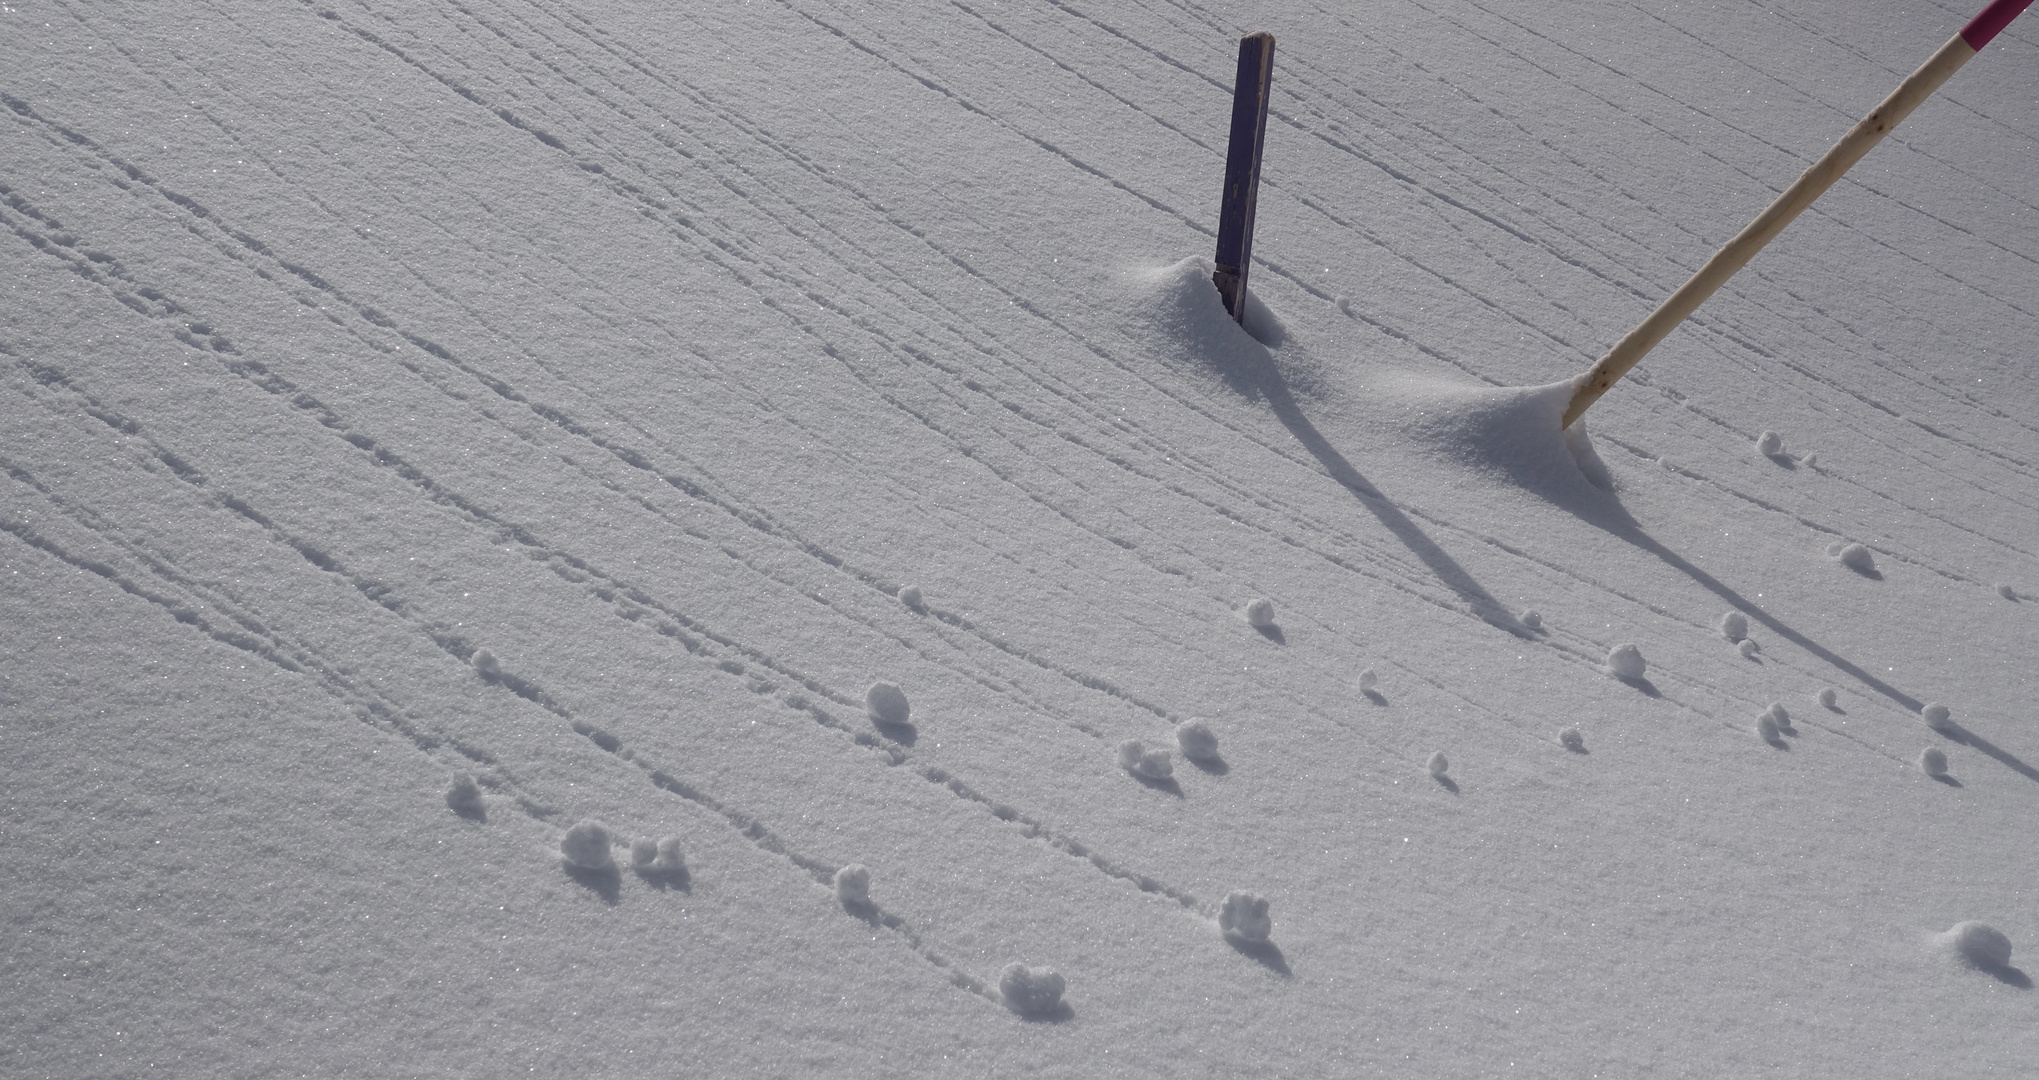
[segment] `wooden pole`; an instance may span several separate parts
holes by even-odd
[[[1763,212],[1575,382],[1575,389],[1561,422],[1566,428],[1770,241],[2034,0],[1996,0],[1906,79]]]
[[[1243,325],[1247,280],[1267,115],[1274,37],[1264,31],[1241,38],[1213,279],[1229,312]]]

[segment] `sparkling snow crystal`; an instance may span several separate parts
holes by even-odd
[[[1128,739],[1118,745],[1117,758],[1119,766],[1136,775],[1148,779],[1163,780],[1171,778],[1173,773],[1171,757],[1166,749],[1146,750],[1140,740]]]
[[[1636,644],[1624,643],[1610,649],[1606,661],[1606,668],[1611,674],[1628,679],[1643,679],[1648,665]]]
[[[896,684],[880,681],[872,685],[867,692],[867,705],[872,719],[883,724],[897,726],[906,724],[911,714],[911,708],[906,696]]]
[[[1719,619],[1718,628],[1723,637],[1732,642],[1744,641],[1748,633],[1748,621],[1745,615],[1737,611],[1729,611]]]
[[[1053,1012],[1060,1003],[1065,987],[1064,978],[1053,969],[1042,967],[1036,969],[1014,961],[1001,971],[999,982],[1000,995],[1009,1008],[1024,1015],[1040,1015]]]
[[[869,903],[868,893],[870,880],[870,870],[861,864],[852,863],[843,867],[836,872],[833,878],[833,886],[838,900],[845,904],[860,905]]]
[[[1941,936],[1963,959],[1974,965],[1990,968],[2008,968],[2012,953],[2012,944],[2007,936],[1993,927],[1978,921],[1965,921],[1955,925]]]
[[[598,821],[590,819],[582,821],[568,829],[561,843],[561,852],[566,861],[574,866],[590,870],[612,870],[615,865],[612,853],[612,835],[609,829]]]
[[[1766,430],[1761,432],[1756,441],[1756,446],[1760,453],[1773,457],[1779,455],[1783,452],[1783,444],[1781,436],[1777,432]]]
[[[1268,913],[1268,902],[1263,896],[1243,891],[1232,891],[1225,898],[1220,909],[1218,921],[1222,933],[1253,944],[1267,941],[1271,933],[1271,920]]]
[[[1426,763],[1426,768],[1431,776],[1441,778],[1445,776],[1448,771],[1449,763],[1445,755],[1440,751],[1430,755]]]
[[[1929,702],[1921,707],[1920,713],[1927,726],[1935,731],[1944,733],[1953,731],[1955,726],[1951,718],[1951,711],[1948,706],[1937,702]]]
[[[480,818],[485,814],[481,791],[474,777],[465,773],[455,776],[445,797],[448,807],[463,817]]]
[[[1575,753],[1582,753],[1585,749],[1583,734],[1577,726],[1571,726],[1560,731],[1558,735],[1558,741],[1566,749]]]
[[[1936,747],[1928,747],[1921,752],[1918,763],[1922,771],[1933,777],[1945,777],[1950,767],[1945,752]]]
[[[1246,606],[1245,615],[1249,624],[1259,629],[1266,629],[1275,626],[1274,606],[1270,599],[1263,597],[1252,601]]]
[[[1182,724],[1177,730],[1178,747],[1186,758],[1194,760],[1215,760],[1218,756],[1218,739],[1208,726],[1199,720]]]

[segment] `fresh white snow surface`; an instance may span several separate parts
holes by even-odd
[[[912,2],[87,4],[14,0],[0,9],[0,1076],[1808,1076],[2015,1075],[2039,1058],[2039,997],[2016,957],[2039,936],[2039,633],[2022,594],[2039,550],[2039,23],[2016,22],[1591,410],[1590,436],[1557,430],[1568,379],[1586,368],[1973,14],[1969,6],[1828,0],[1587,3],[1037,0]],[[1278,37],[1247,326],[1229,320],[1208,280],[1238,35]],[[1224,735],[1223,755],[1135,784],[1114,763],[1122,742],[1166,746],[1192,717]],[[1212,930],[1229,894],[1279,898],[1273,936],[1249,945]],[[2004,964],[1949,964],[1948,926],[1984,925],[2021,950]],[[586,870],[562,857],[570,828],[599,819],[630,865]],[[1750,738],[1750,716],[1818,694],[1786,743]],[[1760,663],[1722,647],[1722,611],[1743,613]],[[1443,784],[1410,767],[1441,746],[1464,767]],[[1624,680],[1602,666],[1625,643],[1649,663]],[[1941,780],[1920,770],[1922,740],[1959,765]]]

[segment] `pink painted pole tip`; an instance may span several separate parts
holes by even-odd
[[[2034,1],[2032,0],[1994,0],[1958,33],[1972,49],[1979,51]]]

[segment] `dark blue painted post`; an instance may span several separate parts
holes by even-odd
[[[1269,95],[1274,39],[1268,32],[1257,32],[1241,39],[1213,279],[1234,319],[1244,322],[1246,290]]]

